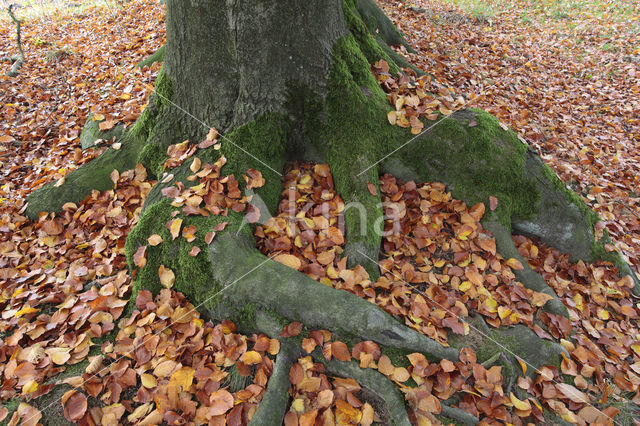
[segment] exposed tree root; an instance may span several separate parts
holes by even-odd
[[[474,426],[479,423],[479,419],[474,416],[473,415],[455,407],[450,407],[445,404],[441,404],[442,410],[441,414],[462,424],[469,426]]]
[[[289,375],[290,367],[299,355],[300,350],[291,343],[287,342],[282,342],[280,351],[277,356],[272,373],[269,379],[266,391],[260,403],[249,424],[250,426],[271,425],[281,425],[285,416],[290,397],[289,398],[288,390],[291,385]]]
[[[155,177],[162,175],[167,145],[188,139],[198,143],[207,130],[190,114],[205,118],[227,134],[222,149],[237,180],[248,168],[280,170],[287,159],[312,159],[330,163],[337,191],[347,203],[358,202],[363,211],[349,210],[344,214],[347,227],[345,252],[352,264],[362,264],[373,278],[377,273],[376,261],[381,239],[374,226],[382,217],[380,198],[367,184],[377,185],[380,170],[406,180],[444,182],[453,196],[471,205],[498,197],[498,208],[482,223],[496,238],[498,251],[506,258],[517,258],[525,268],[515,274],[526,287],[553,296],[544,309],[567,317],[567,310],[553,290],[521,258],[511,238],[512,228],[572,254],[573,259],[593,260],[603,254],[593,236],[596,217],[513,132],[503,130],[496,119],[478,110],[462,111],[444,119],[408,144],[408,131],[390,127],[384,118],[389,108],[386,96],[370,73],[369,64],[385,57],[394,71],[405,62],[386,45],[405,42],[371,0],[345,0],[343,17],[338,9],[328,18],[322,4],[308,3],[333,32],[321,49],[321,62],[305,53],[316,48],[295,44],[308,37],[306,32],[287,34],[296,50],[289,53],[279,47],[274,61],[269,50],[256,50],[252,31],[237,31],[258,25],[249,19],[260,15],[243,10],[237,27],[229,28],[228,17],[211,8],[207,17],[187,2],[170,2],[174,13],[182,13],[194,26],[210,32],[212,28],[224,36],[242,34],[241,49],[221,49],[213,43],[203,43],[198,54],[181,56],[182,49],[169,43],[165,65],[156,83],[157,92],[177,103],[166,109],[157,98],[123,139],[121,150],[109,149],[95,161],[68,175],[63,186],[50,185],[30,196],[26,214],[35,219],[41,211],[58,211],[65,202],[78,202],[94,190],[110,189],[112,169],[127,170],[142,162]],[[313,329],[327,329],[355,340],[372,340],[385,347],[423,354],[433,361],[459,359],[458,347],[472,346],[486,364],[498,363],[511,372],[505,385],[511,390],[519,367],[516,356],[529,364],[528,375],[545,364],[560,364],[564,347],[541,339],[526,326],[490,330],[481,318],[468,319],[476,328],[477,336],[451,336],[449,348],[404,325],[378,307],[353,294],[333,289],[264,256],[256,248],[251,233],[241,229],[241,215],[199,217],[183,216],[184,224],[197,224],[201,253],[195,257],[188,254],[193,245],[182,238],[170,239],[165,228],[175,209],[157,187],[150,195],[140,221],[127,240],[127,257],[133,269],[132,256],[153,232],[167,236],[159,247],[147,247],[147,265],[137,271],[135,287],[159,290],[158,265],[169,267],[177,274],[174,289],[182,292],[199,308],[215,319],[232,319],[241,329],[278,337],[284,325],[296,320]],[[299,353],[293,343],[283,342],[263,399],[251,424],[281,424],[288,405],[289,369]],[[326,361],[322,355],[313,354],[333,374],[352,377],[383,399],[394,424],[410,424],[401,394],[391,381],[373,369],[361,369],[356,362]],[[272,212],[278,203],[279,183],[272,175],[257,192]],[[461,410],[443,405],[442,414],[464,424],[477,424],[479,419]],[[198,31],[186,32],[176,14],[168,27],[191,38],[185,45],[202,43]],[[208,246],[202,242],[204,234],[223,221],[230,223]],[[190,163],[172,170],[176,180],[189,186]],[[216,161],[221,152],[208,149],[197,152],[203,163]],[[286,59],[296,54],[305,60],[305,74]],[[270,65],[254,71],[254,53]],[[193,86],[192,74],[203,80],[203,87]],[[282,33],[277,24],[266,19],[273,31]],[[292,76],[300,77],[292,86],[288,78]],[[633,292],[640,296],[640,283]],[[164,47],[149,59],[164,53]]]
[[[205,304],[214,318],[237,318],[238,307],[252,303],[255,309],[273,312],[289,321],[299,321],[311,328],[335,330],[365,340],[375,341],[381,345],[404,350],[419,352],[433,360],[447,359],[458,360],[458,351],[453,348],[447,348],[418,332],[403,325],[376,306],[350,293],[328,287],[284,265],[268,259],[257,250],[251,237],[227,231],[216,237],[210,247],[209,260],[215,267],[211,270],[214,279],[223,289],[215,302]],[[197,296],[202,300],[203,295],[187,294],[192,297]],[[233,259],[228,255],[233,252]],[[259,330],[268,333],[270,330]]]
[[[157,62],[163,62],[164,58],[165,45],[162,45],[158,50],[145,59],[140,61],[135,67],[142,68],[146,66],[150,66]]]
[[[395,384],[379,372],[373,369],[363,369],[354,361],[348,362],[344,362],[334,359],[328,361],[317,349],[312,355],[315,361],[323,364],[329,373],[343,377],[349,377],[354,379],[361,385],[372,391],[384,401],[391,421],[393,425],[411,425],[405,406],[405,400]]]
[[[546,283],[541,275],[531,269],[523,257],[519,253],[513,241],[510,231],[496,219],[483,220],[483,226],[492,233],[495,238],[497,248],[504,258],[515,258],[522,264],[524,269],[513,271],[519,281],[526,287],[534,291],[550,295],[554,298],[548,301],[543,308],[546,311],[554,314],[561,315],[568,318],[568,310],[550,286]]]

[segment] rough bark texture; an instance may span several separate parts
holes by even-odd
[[[306,87],[317,93],[325,93],[334,42],[348,33],[339,0],[321,0],[312,2],[301,0],[269,2],[263,1],[240,2],[234,1],[177,1],[167,1],[167,41],[164,65],[166,74],[176,83],[174,102],[207,123],[224,131],[251,121],[264,112],[283,112],[288,89],[295,87]],[[197,85],[184,76],[198,75]],[[264,41],[269,40],[270,48],[265,48]]]
[[[279,174],[287,160],[300,159],[329,162],[337,190],[346,202],[346,248],[351,264],[362,264],[375,279],[381,237],[373,228],[381,217],[380,195],[371,195],[366,183],[377,183],[380,172],[388,172],[407,180],[445,182],[454,196],[472,205],[496,195],[500,206],[483,224],[496,235],[499,250],[506,257],[518,257],[509,234],[514,229],[541,238],[544,242],[570,252],[575,259],[593,260],[604,257],[603,242],[593,241],[593,224],[597,218],[511,131],[504,131],[495,118],[479,110],[462,111],[444,119],[405,147],[410,131],[387,124],[388,100],[370,71],[370,64],[384,58],[395,73],[398,69],[397,56],[385,42],[403,42],[370,0],[336,0],[275,2],[193,1],[169,0],[167,6],[167,38],[163,68],[156,82],[156,94],[136,124],[123,135],[121,150],[109,150],[95,161],[68,175],[64,186],[49,185],[31,196],[26,213],[35,219],[41,211],[58,211],[66,201],[80,201],[94,189],[111,188],[110,173],[114,167],[123,172],[141,162],[153,176],[162,176],[167,146],[188,139],[197,144],[213,125],[223,132],[221,152],[210,148],[197,152],[202,162],[214,163],[222,153],[229,160],[222,173],[240,177],[249,167],[260,170],[268,183],[254,193],[273,214],[281,191]],[[147,249],[147,265],[136,271],[134,293],[142,288],[159,291],[158,265],[165,265],[176,273],[175,289],[184,292],[196,306],[216,319],[233,319],[244,332],[261,332],[277,337],[285,323],[301,320],[307,328],[329,329],[351,341],[374,340],[386,350],[423,353],[432,359],[456,359],[464,339],[447,348],[407,327],[377,307],[349,293],[332,289],[265,257],[254,248],[251,226],[244,226],[243,215],[183,217],[183,226],[195,225],[201,253],[195,257],[188,255],[193,245],[182,238],[172,239],[165,225],[175,209],[160,189],[178,182],[193,186],[188,163],[170,171],[175,177],[170,183],[157,184],[146,200],[141,219],[127,239],[126,252],[133,271],[133,255],[152,233],[162,235],[164,243]],[[560,349],[540,346],[534,335],[515,328],[495,337],[502,341],[526,333],[521,345],[505,347],[478,347],[508,365],[513,355],[560,363]],[[286,405],[286,371],[293,355],[286,351],[279,357],[259,418],[279,423]],[[397,425],[406,423],[405,409],[381,377],[355,371],[354,367],[328,363],[327,368],[357,376],[379,394]],[[527,287],[556,296],[539,275],[527,268],[518,275]],[[204,242],[204,235],[222,222],[230,222],[209,247]],[[567,315],[562,303],[555,297],[545,309]],[[476,419],[461,416],[464,423],[473,423]],[[609,259],[624,265],[619,257]],[[357,201],[359,209],[348,205]]]

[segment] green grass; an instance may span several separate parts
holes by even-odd
[[[463,11],[480,23],[487,23],[491,24],[495,18],[498,11],[492,2],[481,0],[449,0]]]
[[[84,13],[89,7],[101,7],[107,9],[113,9],[120,6],[121,0],[88,0],[84,1],[72,0],[22,0],[22,6],[15,10],[14,13],[19,20],[28,20],[54,16],[58,18],[71,15]],[[0,20],[10,21],[10,18],[3,5],[0,9]]]
[[[562,22],[563,26],[574,20],[581,21],[595,19],[613,22],[636,22],[640,13],[640,3],[630,0],[623,0],[616,2],[597,0],[471,0],[445,0],[448,2],[454,4],[471,17],[481,22],[492,22],[502,13],[516,13],[520,18],[522,22],[528,24],[535,20],[541,23],[552,21]]]

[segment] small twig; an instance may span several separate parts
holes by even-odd
[[[640,220],[640,215],[633,210],[632,209],[628,204],[618,199],[614,200],[615,203],[624,207],[625,208],[638,219]]]
[[[15,56],[15,61],[10,69],[7,73],[8,76],[13,77],[17,76],[19,70],[24,62],[24,53],[21,44],[21,21],[14,16],[13,10],[19,5],[15,4],[10,4],[7,9],[8,13],[12,20],[16,25],[18,55]]]

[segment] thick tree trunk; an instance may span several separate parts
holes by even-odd
[[[30,196],[26,213],[34,219],[42,211],[58,211],[64,202],[82,200],[92,189],[108,189],[111,169],[127,170],[140,161],[153,176],[162,177],[167,147],[184,140],[199,143],[213,126],[222,132],[222,149],[206,148],[196,154],[203,163],[214,163],[222,154],[229,160],[222,174],[240,176],[251,168],[261,171],[267,183],[255,192],[270,213],[274,213],[282,189],[279,175],[286,161],[300,159],[330,163],[336,187],[346,204],[346,253],[352,265],[361,263],[374,279],[378,273],[377,260],[382,236],[374,229],[382,215],[379,195],[373,195],[366,184],[377,185],[379,173],[390,172],[401,178],[444,182],[455,196],[471,205],[498,196],[500,207],[483,222],[486,228],[494,233],[504,257],[519,257],[510,236],[513,227],[571,253],[575,259],[593,260],[604,256],[603,243],[594,241],[593,225],[597,218],[512,132],[503,130],[496,119],[479,110],[460,112],[442,120],[405,146],[413,136],[405,129],[389,126],[386,116],[390,108],[386,96],[369,70],[372,63],[384,58],[397,73],[397,55],[385,44],[403,41],[372,0],[216,1],[167,0],[167,36],[163,68],[156,83],[156,91],[142,117],[125,133],[120,151],[110,149],[98,159],[68,176],[66,185],[46,187]],[[164,243],[147,249],[147,265],[135,272],[135,288],[161,289],[157,268],[163,264],[177,275],[174,288],[186,294],[194,304],[216,319],[233,319],[243,331],[260,331],[277,338],[285,322],[302,321],[307,327],[329,329],[348,339],[372,340],[389,349],[421,352],[433,359],[457,359],[458,349],[445,347],[400,323],[379,308],[351,294],[328,287],[265,257],[256,250],[242,214],[231,212],[226,216],[184,216],[183,226],[197,226],[196,242],[188,244],[184,238],[172,239],[166,226],[177,210],[161,190],[180,182],[188,187],[198,184],[188,162],[170,171],[174,179],[157,184],[148,197],[140,221],[127,239],[127,257],[133,271],[133,255],[152,233],[162,235]],[[518,274],[525,286],[554,296],[545,309],[566,316],[566,309],[550,287],[522,261],[526,268]],[[292,356],[287,350],[278,361],[270,400],[275,410],[283,405],[278,389],[287,385],[285,372]],[[395,393],[382,383],[380,395],[399,424],[408,421]],[[224,221],[229,223],[208,246],[203,240],[206,234]],[[562,348],[545,347],[549,363],[560,363]],[[515,354],[529,358],[537,345],[528,342]],[[260,409],[260,419],[279,419],[281,413]],[[365,381],[376,384],[386,378],[362,376]],[[189,254],[195,243],[202,251],[195,257]],[[354,368],[331,365],[336,371]],[[623,267],[620,257],[610,258]]]

